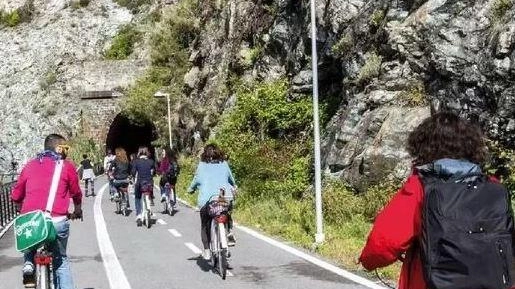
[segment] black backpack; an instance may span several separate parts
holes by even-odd
[[[433,175],[421,175],[424,186],[424,200],[422,214],[422,233],[420,238],[421,254],[423,265],[424,275],[428,288],[435,289],[497,289],[510,288],[512,283],[512,243],[513,219],[510,195],[506,188],[500,184],[492,182],[485,176],[481,174],[473,174],[445,180]]]
[[[166,175],[167,179],[170,180],[176,180],[178,175],[179,175],[180,169],[177,162],[172,161],[172,162],[169,163],[169,168],[165,175]]]

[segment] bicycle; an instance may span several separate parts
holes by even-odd
[[[166,214],[170,214],[168,215],[173,216],[174,212],[174,208],[175,204],[174,199],[175,190],[173,186],[169,183],[167,182],[164,187],[164,191],[165,201],[164,199],[163,204],[164,210],[162,211]]]
[[[228,265],[228,259],[230,256],[227,235],[229,219],[230,199],[225,196],[225,190],[220,188],[220,193],[217,200],[210,200],[208,204],[208,213],[211,218],[210,239],[210,243],[211,257],[213,266],[225,281],[226,278]]]
[[[122,183],[117,186],[116,190],[116,194],[114,198],[116,209],[115,213],[120,214],[124,216],[128,216],[129,210],[128,212],[129,207],[128,188],[129,183],[128,182],[126,183]]]
[[[34,278],[35,282],[32,284],[25,284],[24,286],[25,288],[48,289],[55,289],[55,286],[53,276],[54,273],[52,251],[51,253],[50,243],[43,243],[38,247],[34,256],[34,266],[35,264]],[[68,218],[71,220],[77,219],[79,218],[72,214],[68,214]],[[81,215],[79,220],[83,221],[83,216]]]
[[[143,209],[142,207],[143,213],[143,222],[147,228],[150,228],[151,226],[152,221],[151,216],[152,218],[151,203],[150,199],[153,192],[153,186],[150,184],[145,184],[144,186],[143,184],[141,188],[142,192],[142,201]]]

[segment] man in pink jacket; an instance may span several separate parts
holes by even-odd
[[[25,165],[12,192],[12,200],[21,206],[21,214],[36,210],[45,210],[54,171],[58,160],[64,160],[63,167],[58,185],[54,203],[51,212],[52,219],[57,232],[57,241],[52,245],[54,276],[54,284],[61,289],[73,289],[74,287],[68,259],[66,252],[69,230],[68,209],[72,198],[74,205],[74,211],[70,218],[78,218],[82,217],[81,203],[82,195],[76,170],[72,162],[66,160],[67,147],[65,143],[65,138],[56,134],[50,134],[45,138],[44,151]],[[23,268],[23,283],[28,284],[34,282],[34,251],[24,255],[25,262]]]

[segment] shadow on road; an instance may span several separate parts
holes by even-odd
[[[196,256],[198,257],[194,257],[187,259],[190,261],[196,261],[196,263],[202,271],[207,272],[211,271],[214,272],[213,269],[213,268],[209,263],[208,261],[204,260],[202,256]]]

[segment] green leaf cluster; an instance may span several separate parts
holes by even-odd
[[[102,149],[93,139],[86,137],[82,135],[78,135],[68,140],[71,147],[69,154],[69,157],[75,162],[73,163],[79,164],[83,159],[82,155],[86,154],[91,161],[93,165],[97,164],[101,164],[103,161],[103,153]]]
[[[151,37],[151,57],[153,65],[162,66],[166,66],[181,69],[181,73],[185,73],[189,67],[189,51],[187,50],[192,42],[199,33],[198,4],[197,0],[183,0],[175,7],[164,14],[157,28]]]
[[[14,27],[21,23],[21,18],[18,10],[14,10],[10,12],[6,12],[0,11],[0,25],[4,25],[10,27]]]
[[[369,81],[373,78],[379,76],[382,62],[382,57],[376,53],[374,52],[370,52],[365,55],[365,59],[366,59],[364,64],[361,68],[357,77],[356,81],[359,83],[364,83]]]
[[[261,83],[245,84],[240,86],[237,91],[237,105],[225,120],[222,128],[231,132],[250,132],[257,135],[260,140],[264,140],[268,137],[275,138],[284,138],[298,135],[300,132],[310,131],[313,113],[311,100],[306,98],[293,100],[287,98],[288,85],[287,81],[282,80],[266,83]]]
[[[115,2],[119,5],[128,9],[129,10],[134,14],[136,14],[142,11],[142,7],[145,5],[150,5],[152,2],[152,0],[116,0],[113,2]]]
[[[513,6],[513,0],[494,0],[491,7],[491,18],[495,21],[500,21]]]
[[[141,37],[141,33],[132,25],[128,24],[130,25],[125,25],[119,30],[117,34],[114,38],[111,46],[104,54],[105,59],[117,60],[121,60],[126,59],[133,53],[135,43],[139,41]]]

